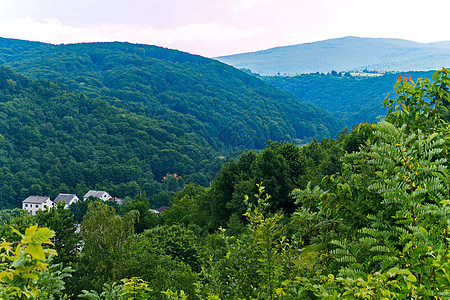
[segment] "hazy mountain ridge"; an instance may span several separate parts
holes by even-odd
[[[398,39],[347,37],[316,42],[275,48],[249,53],[218,57],[218,60],[238,68],[245,68],[262,75],[293,74],[300,74],[320,72],[327,73],[333,70],[340,71],[363,70],[363,69],[385,71],[418,71],[435,70],[450,65],[450,42],[438,42],[426,44]]]

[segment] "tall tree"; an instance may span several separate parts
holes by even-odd
[[[114,209],[107,205],[102,201],[98,200],[89,204],[88,210],[81,224],[81,235],[83,242],[79,269],[76,275],[79,278],[80,288],[85,289],[94,289],[99,291],[104,283],[118,281],[125,277],[126,271],[123,267],[124,260],[127,258],[127,241],[129,236],[133,234],[136,215],[128,214],[121,218],[115,214]]]

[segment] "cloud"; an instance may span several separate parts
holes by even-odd
[[[268,0],[240,0],[239,3],[232,7],[237,12],[242,13],[246,12],[251,9],[255,6],[261,3],[267,3],[270,1]]]
[[[157,38],[169,43],[182,42],[204,42],[215,43],[230,42],[234,40],[245,38],[250,38],[260,34],[262,29],[257,27],[245,29],[240,28],[236,26],[222,26],[215,22],[211,22],[207,23],[202,23],[190,24],[171,29],[167,29],[158,32],[152,31],[157,35],[161,35]]]
[[[25,17],[23,18],[8,20],[0,20],[0,36],[8,38],[13,38],[59,44],[60,43],[79,42],[83,41],[90,42],[94,41],[100,37],[96,33],[91,31],[87,28],[76,28],[63,25],[59,19],[55,18],[47,18],[40,22],[30,17]]]
[[[200,23],[194,23],[172,28],[157,29],[147,26],[143,26],[123,24],[113,24],[105,23],[93,26],[85,27],[76,27],[64,25],[58,18],[49,18],[38,21],[30,17],[11,20],[0,20],[0,36],[8,38],[13,38],[44,42],[56,44],[67,43],[119,41],[137,43],[150,44],[167,47],[204,55],[209,55],[201,52],[200,46],[211,45],[231,44],[244,40],[248,40],[260,35],[263,33],[263,29],[259,27],[253,27],[243,28],[232,25],[228,26],[222,25],[216,22]]]

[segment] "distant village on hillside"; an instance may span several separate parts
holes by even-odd
[[[67,210],[70,205],[79,201],[78,195],[61,193],[52,201],[51,198],[46,196],[30,196],[22,201],[22,209],[28,213],[32,215],[36,215],[37,211],[41,210],[45,210],[52,207],[58,203],[58,202],[65,203],[65,207]],[[121,198],[112,197],[109,193],[105,191],[90,190],[83,196],[83,200],[86,200],[90,197],[97,198],[104,201],[116,201],[120,206],[123,202]],[[157,209],[150,210],[155,213],[159,213],[163,212],[169,208],[166,205]],[[172,174],[168,173],[163,177],[163,181],[170,177],[173,177],[177,179],[181,177],[176,173]]]
[[[25,199],[22,203],[22,209],[28,213],[35,216],[38,210],[45,210],[52,207],[58,203],[58,202],[65,203],[66,210],[71,204],[75,203],[80,200],[75,194],[67,194],[61,193],[52,201],[50,197],[44,196],[30,196]],[[113,198],[107,191],[103,191],[89,190],[83,197],[83,201],[91,197],[97,198],[106,201],[115,201],[119,204],[122,204],[122,199],[118,198]]]
[[[25,199],[22,203],[22,209],[28,213],[32,215],[36,215],[37,211],[41,210],[45,210],[52,207],[58,203],[65,203],[64,209],[68,209],[70,205],[75,203],[80,200],[78,196],[74,194],[69,194],[61,193],[52,201],[51,198],[46,196],[30,196]],[[121,198],[112,197],[109,193],[105,191],[89,190],[83,197],[83,201],[84,201],[91,197],[96,198],[105,201],[114,201],[120,205],[124,202]],[[157,209],[150,209],[151,212],[156,213],[161,213],[168,209],[168,206],[163,206]],[[172,175],[169,174],[165,176]]]

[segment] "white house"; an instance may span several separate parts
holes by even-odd
[[[112,199],[112,197],[105,191],[100,191],[90,190],[90,191],[86,193],[83,197],[84,201],[85,200],[90,197],[94,197],[102,200],[105,201]]]
[[[70,205],[79,201],[79,198],[74,194],[65,194],[61,193],[54,199],[54,203],[58,203],[60,200],[62,204],[62,202],[65,201],[65,208],[67,209],[69,205]]]
[[[22,209],[23,209],[32,215],[36,215],[36,213],[39,209],[44,210],[48,207],[52,207],[54,204],[49,197],[43,196],[29,196],[29,197],[25,199],[22,203]]]

